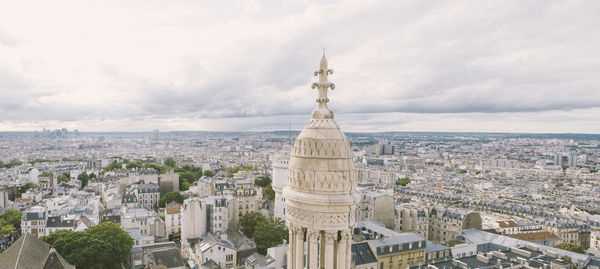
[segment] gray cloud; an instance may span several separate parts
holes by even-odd
[[[137,7],[135,16],[128,17],[127,8],[117,9],[106,6],[100,8],[113,14],[115,26],[98,24],[95,17],[84,19],[68,35],[57,27],[48,34],[25,36],[26,31],[5,29],[5,35],[28,41],[26,45],[17,43],[0,54],[0,59],[8,59],[8,64],[0,64],[0,81],[2,121],[73,121],[93,119],[169,119],[177,117],[195,119],[222,117],[255,117],[310,114],[317,93],[309,87],[324,46],[327,50],[330,65],[337,72],[331,77],[338,87],[330,94],[331,106],[337,114],[368,113],[397,113],[444,114],[567,111],[600,107],[600,81],[597,77],[600,66],[600,31],[597,14],[600,4],[594,1],[540,1],[493,1],[440,3],[436,1],[405,2],[401,1],[346,1],[323,4],[309,3],[302,7],[289,8],[277,3],[262,6],[239,4],[239,10],[216,6],[204,7],[198,3],[179,4],[162,13],[159,4]],[[157,15],[162,24],[142,24],[140,18]],[[211,14],[224,13],[223,19],[208,19]],[[23,61],[34,62],[23,68]]]

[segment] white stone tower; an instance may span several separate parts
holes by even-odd
[[[290,157],[290,145],[285,145],[282,150],[273,156],[272,161],[272,187],[275,193],[274,212],[274,217],[280,218],[285,220],[285,200],[282,194],[282,191],[286,184],[287,177],[288,171],[288,165]]]
[[[286,206],[286,218],[290,233],[289,238],[288,269],[310,268],[343,269],[351,267],[351,237],[355,219],[355,207],[358,196],[356,184],[356,178],[353,167],[353,153],[346,138],[333,118],[333,113],[327,108],[327,89],[334,89],[335,85],[327,80],[329,74],[333,74],[333,70],[328,68],[324,54],[320,63],[320,69],[313,74],[320,79],[311,86],[318,89],[319,95],[317,100],[318,106],[312,113],[311,118],[297,138],[291,151],[288,170],[287,185],[283,190]]]

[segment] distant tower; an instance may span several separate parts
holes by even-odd
[[[274,216],[285,220],[285,200],[282,194],[282,189],[286,186],[286,182],[288,171],[288,165],[290,157],[290,146],[286,145],[281,151],[273,156],[272,165],[272,187],[275,193]]]
[[[313,83],[312,88],[318,88],[319,96],[317,100],[318,106],[312,113],[311,118],[297,138],[291,151],[288,170],[287,185],[283,190],[286,206],[286,218],[290,233],[289,238],[288,269],[315,268],[342,269],[351,267],[351,237],[355,219],[355,202],[358,198],[355,173],[353,167],[353,153],[346,138],[333,118],[333,113],[327,108],[327,89],[334,89],[335,85],[327,80],[329,74],[333,74],[333,70],[328,69],[327,60],[323,54],[320,64],[320,69],[313,74],[319,77],[319,82]]]
[[[568,165],[571,166],[576,166],[577,164],[577,158],[576,154],[572,152],[568,156]]]
[[[562,166],[562,160],[563,158],[562,153],[556,153],[554,159],[554,165],[558,166]]]
[[[159,134],[159,130],[153,130],[151,137],[151,144],[158,144],[160,143]]]

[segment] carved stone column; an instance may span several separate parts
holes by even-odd
[[[336,262],[337,268],[348,268],[350,267],[346,265],[346,252],[347,232],[345,231],[341,231],[341,238],[337,243],[337,260]]]
[[[293,227],[291,224],[287,227],[289,227],[289,238],[288,247],[287,264],[287,268],[292,269],[293,269],[293,265],[294,245],[294,238]]]
[[[348,268],[352,267],[352,260],[351,262],[352,256],[351,250],[352,236],[352,232],[353,231],[350,230],[346,231],[347,238],[346,239],[346,267]]]
[[[304,268],[304,233],[302,228],[300,227],[294,227],[295,239],[295,269],[300,269]]]
[[[318,246],[319,242],[318,241],[320,234],[321,233],[317,230],[312,230],[312,229],[307,231],[308,251],[308,255],[307,268],[312,269],[318,269],[319,264],[318,261],[319,253]]]
[[[326,231],[325,234],[325,269],[334,269],[334,261],[336,254],[335,256],[334,247],[334,242],[337,238],[337,232],[335,231]]]

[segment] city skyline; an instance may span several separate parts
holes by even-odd
[[[254,1],[238,1],[230,7],[227,3],[163,2],[86,4],[78,2],[42,3],[33,11],[22,3],[9,3],[0,12],[0,79],[0,131],[29,131],[60,128],[77,129],[84,132],[111,131],[261,131],[301,129],[314,105],[315,90],[310,89],[311,75],[324,47],[332,69],[336,70],[330,106],[346,132],[409,131],[555,133],[600,133],[600,92],[595,70],[600,67],[600,53],[594,48],[600,41],[595,12],[599,5],[591,1],[553,2],[463,2],[453,3],[372,1],[368,2]]]

